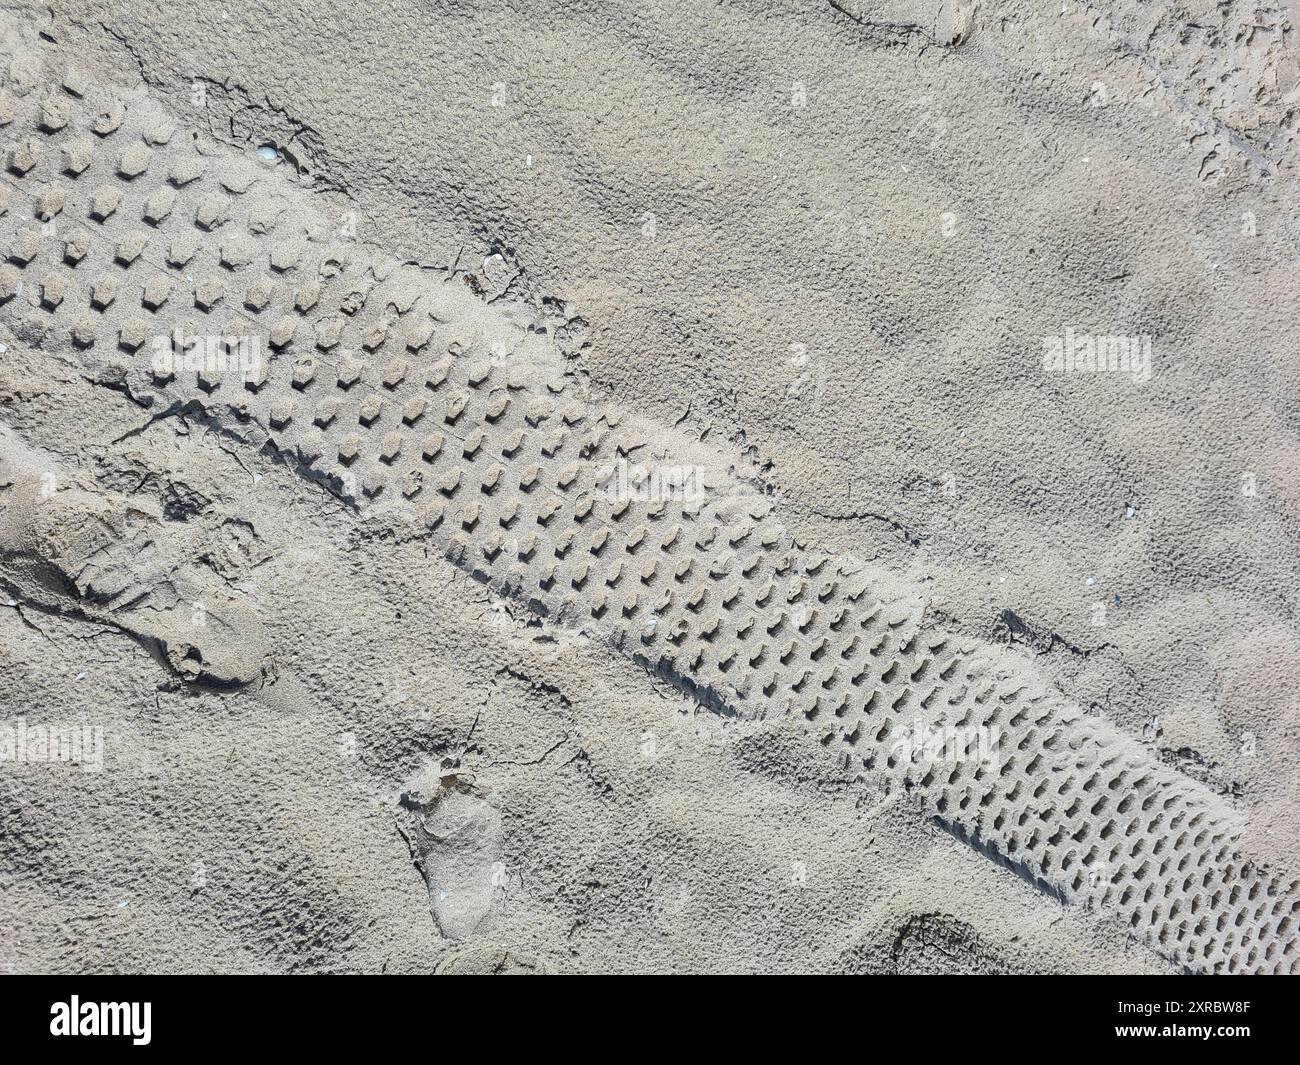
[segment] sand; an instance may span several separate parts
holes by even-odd
[[[1174,15],[1137,4],[528,4],[373,4],[364,23],[335,6],[182,3],[11,7],[0,14],[0,251],[0,755],[0,967],[16,972],[1048,972],[1289,971],[1295,963],[1300,787],[1300,634],[1297,629],[1296,9],[1202,3]]]

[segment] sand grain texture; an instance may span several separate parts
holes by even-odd
[[[15,970],[518,971],[1289,971],[1296,962],[1297,695],[1294,38],[1285,10],[1264,19],[1217,7],[1218,36],[1174,49],[1186,27],[1122,7],[841,5],[700,9],[377,6],[369,33],[323,11],[180,7],[166,17],[15,10],[4,24],[0,489],[8,719],[103,726],[105,769],[6,764],[4,963]],[[1044,373],[1043,338],[1066,333],[1150,337],[1148,373]],[[626,465],[699,472],[701,500],[620,498],[608,487]],[[934,758],[916,739],[950,730],[998,738],[990,758]],[[185,341],[205,337],[221,365],[186,365]],[[261,357],[240,368],[238,337]]]

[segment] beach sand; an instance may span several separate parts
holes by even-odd
[[[1198,1],[1176,16],[1139,3],[632,3],[377,1],[363,12],[315,1],[97,5],[73,1],[0,11],[0,298],[0,969],[16,972],[1050,972],[1289,971],[1298,956],[1289,914],[1300,880],[1300,348],[1296,7]]]

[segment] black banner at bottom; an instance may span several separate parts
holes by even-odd
[[[5,980],[5,1050],[51,1051],[62,1047],[94,1054],[112,1048],[135,1054],[153,1051],[277,1049],[382,1052],[385,1046],[406,1047],[415,1032],[454,1024],[461,1030],[479,1014],[493,1023],[481,1029],[495,1048],[514,1029],[526,1040],[525,1014],[502,990],[489,994],[428,987],[396,989],[392,982],[358,977],[159,977],[146,976],[30,977]],[[1275,979],[1151,977],[866,977],[869,987],[836,992],[858,1002],[843,1015],[846,1023],[858,1016],[885,1038],[924,1037],[927,1052],[947,1043],[964,1052],[997,1035],[1027,1045],[1084,1050],[1165,1044],[1182,1051],[1197,1043],[1216,1053],[1231,1053],[1238,1044],[1254,1049],[1290,1047],[1295,1034],[1295,986]],[[784,1024],[791,1038],[806,1041],[809,1013],[789,1008],[764,1011],[752,1030],[728,1031],[728,1042],[760,1037],[769,1046],[775,1026]],[[667,1007],[639,999],[628,1002],[626,1021],[634,1025]],[[705,1011],[742,1019],[751,1011],[722,1001]],[[697,1025],[700,1016],[678,990],[672,994]],[[554,1005],[534,1007],[553,1023],[562,1019]]]

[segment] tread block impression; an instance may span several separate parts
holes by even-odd
[[[453,563],[558,624],[578,627],[723,713],[791,717],[832,756],[908,791],[931,818],[1022,869],[1067,900],[1116,912],[1147,942],[1189,968],[1218,972],[1294,971],[1300,885],[1279,878],[1239,854],[1240,820],[1210,792],[1150,758],[1139,744],[1056,696],[1011,652],[944,632],[927,620],[924,600],[854,560],[814,555],[798,547],[762,495],[737,481],[719,458],[643,419],[590,402],[543,329],[524,329],[452,278],[441,278],[350,240],[287,171],[186,132],[144,88],[126,90],[82,76],[74,92],[51,59],[43,82],[0,89],[0,317],[15,335],[119,380],[125,401],[193,404],[240,438],[273,449],[350,505],[387,510],[416,526]],[[699,492],[647,492],[619,481],[630,457],[645,452],[664,466],[704,470]]]

